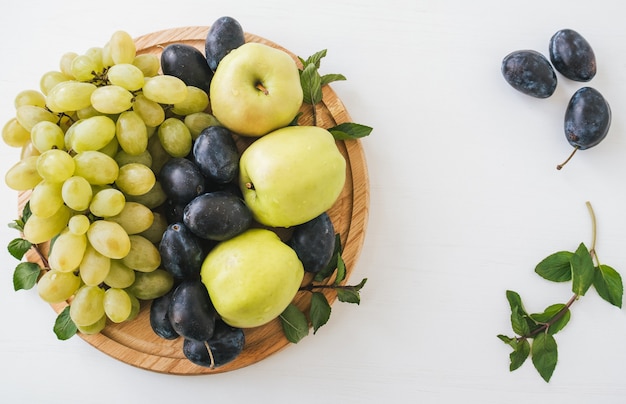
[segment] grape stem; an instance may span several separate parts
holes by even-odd
[[[49,264],[47,259],[41,250],[39,244],[34,244],[33,247],[34,250],[42,262],[43,267],[44,269],[48,269],[49,268]]]

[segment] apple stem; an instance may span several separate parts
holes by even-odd
[[[565,164],[567,164],[578,150],[580,149],[578,148],[580,147],[576,146],[573,151],[565,161],[557,166],[557,170],[561,170]]]
[[[255,87],[265,95],[269,95],[269,91],[267,89],[261,82],[257,82],[255,86]]]

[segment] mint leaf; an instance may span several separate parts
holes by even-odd
[[[571,259],[572,277],[572,290],[576,295],[583,296],[592,284],[593,284],[595,268],[591,255],[584,243],[581,243]]]
[[[310,64],[305,66],[303,70],[300,73],[300,79],[303,92],[303,103],[314,105],[322,101],[321,78],[315,65]]]
[[[23,231],[25,222],[21,219],[17,219],[12,222],[11,221],[8,225],[9,228],[17,230],[21,232]]]
[[[323,86],[336,81],[343,81],[347,80],[345,76],[341,74],[326,74],[321,76],[321,85]]]
[[[521,367],[526,360],[529,356],[531,351],[531,346],[527,339],[523,339],[517,343],[514,349],[509,356],[510,362],[509,370],[513,371]]]
[[[374,129],[368,126],[351,122],[347,122],[335,126],[328,129],[333,136],[336,140],[346,140],[357,139],[362,138],[368,136],[372,131]]]
[[[67,306],[60,312],[55,321],[54,325],[53,330],[59,340],[66,340],[74,336],[77,332],[77,328],[75,324],[72,320],[69,313],[71,308]]]
[[[321,63],[321,59],[325,57],[327,54],[327,49],[326,49],[319,51],[309,57],[305,60],[300,57],[297,58],[300,60],[304,67],[308,65],[313,65],[317,68],[319,68]]]
[[[326,297],[323,293],[319,292],[313,292],[311,298],[311,303],[309,315],[310,317],[313,329],[313,334],[315,334],[319,328],[327,323],[329,319],[331,312],[331,307]]]
[[[24,239],[20,238],[16,238],[9,242],[8,246],[8,250],[11,255],[17,259],[21,261],[25,253],[33,246],[30,242]]]
[[[560,282],[568,281],[572,279],[571,258],[574,254],[568,251],[561,251],[550,255],[541,261],[535,268],[535,272],[544,278],[551,281]]]
[[[536,369],[544,380],[548,383],[555,369],[558,359],[558,355],[557,344],[553,336],[547,333],[541,333],[534,337],[531,351],[533,364]]]
[[[297,343],[309,333],[309,325],[305,315],[294,303],[290,303],[284,311],[279,316],[283,331],[288,340],[293,343]]]
[[[539,313],[531,314],[530,316],[536,323],[543,324],[548,324],[547,332],[552,335],[556,334],[559,331],[569,322],[571,314],[569,308],[564,304],[555,304],[546,308],[543,313]]]
[[[605,300],[615,306],[622,308],[623,286],[622,279],[619,273],[611,267],[606,265],[601,265],[595,269],[593,284],[599,295]]]
[[[353,287],[347,287],[345,288],[340,288],[336,289],[338,300],[341,302],[360,304],[360,294],[358,290]]]
[[[335,246],[334,250],[333,255],[327,266],[315,275],[314,281],[320,282],[329,277],[330,277],[337,267],[338,265],[338,261],[342,251],[341,239],[338,232],[335,236]]]
[[[509,290],[505,293],[511,309],[511,314],[510,319],[513,330],[515,333],[521,336],[526,336],[538,328],[538,326],[535,321],[531,318],[523,306],[521,298],[518,293]]]
[[[345,279],[346,275],[346,268],[345,263],[343,259],[340,254],[337,257],[337,263],[336,267],[337,271],[336,277],[334,283],[334,285],[338,285]]]
[[[15,269],[13,276],[14,291],[22,290],[22,289],[26,290],[30,289],[35,286],[41,270],[40,266],[34,263],[28,262],[20,262]]]

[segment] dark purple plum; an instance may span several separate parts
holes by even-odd
[[[555,72],[547,58],[542,54],[533,50],[519,50],[509,54],[502,60],[501,71],[504,78],[513,88],[527,95],[537,98],[548,98],[556,91],[557,79]]]
[[[595,76],[597,68],[595,54],[588,41],[576,31],[569,29],[563,29],[556,32],[551,38],[549,44],[549,51],[550,59],[555,69],[565,77],[572,80],[582,82],[588,82]]]
[[[204,129],[195,141],[193,147],[192,153],[194,161],[204,176],[212,182],[216,184],[224,184],[229,183],[237,177],[239,164],[240,155],[235,142],[230,131],[224,127],[216,126],[211,126]]]
[[[250,227],[252,223],[252,214],[242,199],[231,193],[226,191],[216,191],[199,195],[186,205],[183,215],[183,222],[194,234],[204,239],[220,241],[231,238],[241,233]]]
[[[200,280],[185,280],[175,287],[173,291],[168,311],[168,315],[173,329],[181,336],[187,339],[192,339],[200,341],[205,341],[210,339],[214,333],[217,314],[212,304],[207,291],[205,287]]]
[[[576,151],[588,149],[597,145],[605,138],[608,133],[611,122],[611,110],[609,104],[600,92],[591,87],[583,87],[576,91],[571,97],[566,109],[564,121],[564,130],[566,138],[569,143],[574,149],[574,153],[563,163],[557,166],[557,169],[561,169],[569,160]]]
[[[201,240],[194,234],[182,223],[173,223],[168,226],[164,232],[159,247],[162,267],[173,275],[177,280],[186,280],[199,279],[201,266],[205,257],[205,252]]]
[[[236,359],[243,350],[245,343],[245,335],[243,330],[239,328],[234,328],[226,324],[222,321],[218,319],[215,325],[215,330],[212,338],[206,341],[200,341],[185,339],[183,345],[183,353],[190,361],[200,366],[215,368],[222,366]]]
[[[195,163],[188,159],[184,158],[172,158],[164,164],[159,173],[159,180],[164,192],[170,200],[176,204],[185,204],[206,191],[206,180],[199,168]]]
[[[211,26],[207,34],[205,41],[205,53],[206,61],[212,71],[215,72],[220,61],[231,51],[237,48],[245,43],[245,37],[244,32],[239,22],[234,18],[227,16],[223,16],[216,20]]]
[[[161,53],[161,65],[163,74],[169,75],[177,77],[189,86],[193,86],[201,89],[208,94],[213,75],[213,71],[209,67],[206,59],[202,52],[192,46],[185,44],[175,43],[166,46]]]
[[[328,214],[325,212],[310,221],[294,227],[293,233],[288,243],[296,253],[303,265],[305,271],[313,273],[316,273],[324,269],[329,263],[333,255],[335,248],[335,233],[333,224]]]
[[[169,319],[168,312],[173,290],[171,290],[166,294],[151,301],[150,314],[149,318],[151,327],[155,333],[162,338],[169,340],[173,340],[179,337],[179,334],[173,328]]]

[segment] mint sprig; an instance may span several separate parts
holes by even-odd
[[[543,379],[548,383],[551,378],[558,362],[558,347],[554,335],[563,329],[568,323],[571,315],[570,307],[593,287],[600,297],[612,305],[621,308],[623,293],[623,283],[620,274],[610,266],[601,264],[596,251],[597,228],[595,215],[591,203],[586,202],[592,221],[592,237],[591,248],[588,249],[584,243],[580,243],[575,251],[559,251],[550,255],[538,263],[534,271],[544,279],[555,282],[571,282],[573,295],[567,303],[559,303],[548,306],[543,312],[530,314],[526,311],[519,293],[509,290],[505,293],[511,310],[510,320],[515,336],[497,335],[499,339],[511,347],[509,371],[515,371],[530,357],[535,368]]]
[[[312,106],[312,112],[313,126],[317,126],[317,104],[322,103],[323,96],[322,87],[333,82],[347,80],[345,76],[341,74],[320,74],[319,69],[321,64],[321,60],[327,55],[327,49],[317,52],[305,59],[297,56],[303,67],[299,69],[301,86],[303,91],[303,103]],[[346,122],[329,129],[329,130],[337,140],[342,140],[357,139],[367,136],[371,133],[372,128],[368,126],[351,122]]]
[[[360,291],[365,285],[367,278],[362,279],[357,285],[342,285],[347,275],[345,264],[341,256],[342,248],[339,234],[336,234],[335,250],[329,264],[316,275],[311,282],[300,287],[299,292],[307,292],[311,294],[310,307],[306,312],[301,311],[293,302],[288,306],[279,317],[283,331],[288,341],[296,343],[308,335],[311,327],[314,334],[324,325],[328,322],[331,314],[331,307],[325,294],[320,290],[331,289],[336,292],[338,301],[342,302],[360,304]],[[334,274],[336,279],[331,283],[325,282]]]

